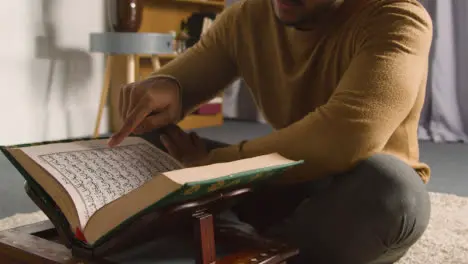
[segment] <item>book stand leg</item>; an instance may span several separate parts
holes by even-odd
[[[216,262],[216,252],[214,232],[214,227],[213,216],[210,214],[205,212],[201,212],[193,215],[195,221],[194,228],[195,234],[194,234],[196,245],[199,250],[197,258],[197,264],[208,264]]]

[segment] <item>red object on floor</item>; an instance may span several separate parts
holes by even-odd
[[[197,112],[197,114],[202,115],[212,115],[220,113],[222,110],[222,105],[217,103],[211,104],[205,104],[200,106]]]

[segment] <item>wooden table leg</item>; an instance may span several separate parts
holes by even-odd
[[[156,71],[160,69],[161,65],[159,57],[156,55],[152,55],[151,60],[153,68],[153,71]]]
[[[110,84],[112,65],[112,55],[107,55],[105,70],[105,73],[102,91],[101,92],[100,103],[98,108],[98,112],[95,125],[94,133],[94,137],[98,137],[103,111],[107,102],[108,93]]]
[[[136,55],[134,54],[130,54],[132,55],[128,55],[127,60],[127,83],[131,83],[135,82],[136,78]]]

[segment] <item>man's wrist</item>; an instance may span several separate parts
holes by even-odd
[[[183,92],[182,87],[179,81],[174,77],[170,75],[157,74],[159,75],[154,75],[149,78],[151,78],[155,80],[165,80],[170,82],[175,85],[175,86],[177,90],[177,95],[179,102],[178,116],[176,121],[177,123],[184,119],[185,117],[185,111],[183,105]]]

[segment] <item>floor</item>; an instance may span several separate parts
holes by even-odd
[[[421,159],[432,167],[432,179],[428,185],[429,191],[455,194],[461,196],[468,196],[468,164],[467,160],[468,154],[468,144],[436,144],[428,142],[421,142]],[[37,211],[37,207],[33,204],[23,191],[23,180],[21,176],[6,159],[3,155],[0,155],[0,219],[10,216],[16,213],[26,213]],[[233,144],[242,140],[259,137],[268,133],[272,130],[268,126],[254,123],[227,121],[223,126],[197,130],[201,136],[220,141]]]

